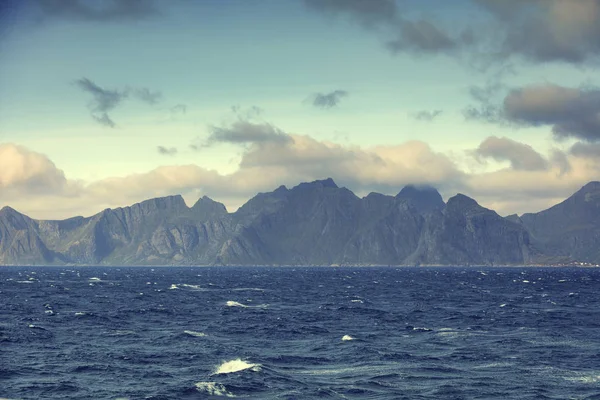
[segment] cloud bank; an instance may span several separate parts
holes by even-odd
[[[483,205],[495,209],[502,214],[538,211],[552,205],[565,198],[589,181],[596,180],[600,171],[599,148],[586,142],[575,146],[567,153],[556,150],[547,155],[540,154],[529,145],[507,138],[490,137],[482,141],[478,147],[469,151],[470,157],[483,162],[489,159],[508,163],[505,167],[485,172],[472,172],[461,169],[458,162],[449,155],[437,152],[424,142],[414,140],[399,144],[366,148],[323,141],[305,135],[288,133],[270,124],[239,121],[212,131],[213,144],[226,143],[243,145],[238,169],[226,175],[197,165],[177,165],[163,166],[147,172],[83,182],[71,180],[47,157],[24,147],[8,143],[0,145],[0,205],[9,205],[36,218],[62,218],[78,215],[90,215],[109,207],[126,206],[149,198],[181,193],[190,205],[203,194],[225,203],[229,210],[234,210],[258,192],[270,191],[282,184],[289,186],[330,176],[359,195],[365,195],[372,191],[395,195],[406,184],[426,184],[438,188],[446,198],[459,192],[474,197]],[[166,155],[173,154],[173,148],[157,148]]]

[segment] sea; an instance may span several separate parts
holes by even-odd
[[[348,267],[29,267],[0,267],[0,398],[15,399],[399,399],[600,399],[600,268]]]

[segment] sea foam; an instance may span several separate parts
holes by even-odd
[[[189,330],[185,330],[184,333],[191,336],[198,337],[205,337],[206,335],[206,334],[202,332],[198,332]]]
[[[237,372],[249,369],[252,371],[256,372],[260,371],[261,364],[249,363],[239,358],[233,360],[222,363],[216,370],[213,375],[234,373]]]
[[[236,301],[231,301],[231,300],[226,302],[226,306],[231,307],[251,308],[267,308],[268,306],[268,304],[261,304],[253,306],[246,305],[238,302]]]
[[[198,391],[206,393],[211,396],[215,396],[236,397],[226,389],[224,385],[214,382],[198,382],[194,385]]]
[[[355,338],[349,335],[344,335],[341,340],[344,341],[350,341],[355,340]]]

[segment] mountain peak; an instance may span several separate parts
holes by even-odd
[[[476,207],[480,207],[480,205],[473,199],[463,194],[460,193],[448,199],[447,206],[448,208],[465,209]]]
[[[201,214],[203,217],[220,216],[228,213],[227,212],[226,207],[221,203],[213,200],[207,196],[202,196],[191,208],[194,213]]]
[[[439,192],[433,187],[426,185],[411,185],[406,186],[396,195],[396,199],[404,200],[417,209],[420,213],[424,213],[444,209],[445,204]]]
[[[330,188],[337,189],[339,188],[333,180],[332,178],[328,178],[321,180],[317,180],[310,182],[301,183],[294,188],[297,188],[301,189],[312,188]]]
[[[580,190],[580,192],[582,192],[586,193],[600,191],[600,182],[598,181],[592,181],[584,185]]]
[[[312,184],[320,184],[324,187],[335,188],[339,188],[331,177],[328,177],[328,178],[321,180],[317,180],[312,182]]]

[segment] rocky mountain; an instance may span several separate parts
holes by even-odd
[[[406,186],[395,197],[376,193],[360,198],[346,188],[339,188],[331,178],[298,185],[290,189],[282,186],[271,192],[258,194],[233,213],[228,213],[224,205],[204,196],[189,208],[180,195],[148,200],[131,206],[105,210],[89,218],[77,217],[60,221],[34,220],[6,206],[0,211],[0,264],[172,265],[520,265],[536,263],[600,262],[600,183],[592,182],[564,202],[537,214],[502,217],[460,193],[445,203],[436,189],[424,186]]]
[[[522,215],[518,221],[531,233],[532,241],[544,255],[540,257],[540,262],[547,262],[551,263],[576,261],[596,264],[600,264],[600,182],[590,182],[566,200],[546,210],[536,213]]]

